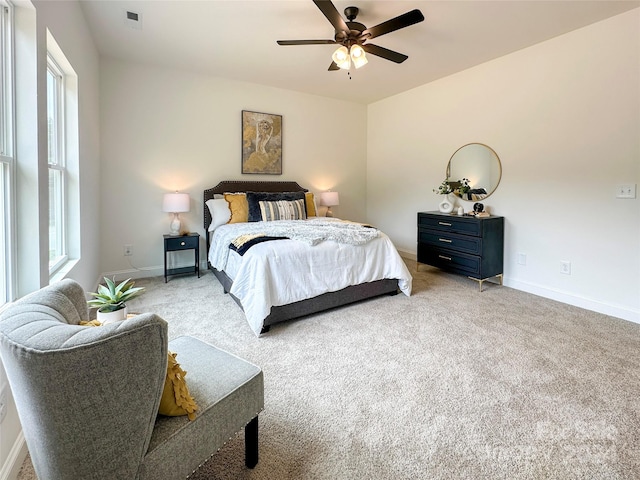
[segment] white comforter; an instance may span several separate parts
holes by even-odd
[[[261,333],[264,319],[269,315],[272,306],[284,305],[310,298],[332,291],[337,291],[349,286],[382,279],[399,279],[399,289],[407,296],[411,295],[412,277],[391,241],[383,232],[377,231],[377,235],[370,235],[366,242],[359,244],[340,243],[334,240],[305,241],[295,240],[277,240],[260,243],[253,246],[242,256],[229,249],[229,243],[246,232],[248,224],[254,231],[258,223],[264,226],[263,232],[268,235],[276,235],[269,231],[269,224],[281,224],[277,228],[281,228],[282,222],[253,222],[249,224],[240,223],[221,225],[213,234],[208,255],[209,261],[214,268],[224,271],[234,281],[230,293],[239,299],[249,324],[257,336]],[[302,223],[306,226],[315,224],[320,230],[329,222],[341,222],[337,219],[314,218],[292,222]]]

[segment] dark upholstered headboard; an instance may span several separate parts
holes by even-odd
[[[216,194],[244,192],[306,192],[309,190],[300,186],[297,182],[291,181],[253,181],[234,180],[230,181],[222,181],[215,186],[211,188],[204,190],[204,204],[203,208],[204,216],[204,228],[206,233],[207,243],[207,249],[209,245],[210,235],[208,228],[212,220],[210,212],[206,205],[207,200],[213,199]]]

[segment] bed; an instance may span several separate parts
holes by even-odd
[[[243,310],[250,326],[256,335],[267,332],[271,325],[382,295],[395,295],[400,292],[410,296],[412,277],[389,238],[383,233],[373,227],[341,220],[310,216],[305,220],[257,221],[255,208],[247,215],[254,220],[245,223],[246,218],[236,216],[235,195],[248,197],[250,206],[256,207],[256,199],[265,198],[303,198],[307,209],[306,214],[314,214],[315,206],[312,195],[296,182],[280,181],[222,181],[217,186],[204,190],[204,224],[206,235],[208,266],[224,289]],[[230,209],[224,213],[235,220],[220,217],[220,209],[216,212],[214,204],[223,209],[225,205]],[[241,239],[246,242],[237,249],[235,245]],[[342,238],[344,229],[348,230],[346,240]],[[261,207],[272,203],[260,202]],[[337,237],[330,236],[335,229]],[[247,244],[251,247],[243,251]]]

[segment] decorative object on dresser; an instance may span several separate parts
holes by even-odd
[[[282,175],[282,115],[246,111],[242,111],[242,174],[267,174]]]
[[[452,193],[451,193],[444,195],[444,199],[439,203],[439,208],[440,212],[445,213],[451,213],[453,210],[455,206],[455,201]]]
[[[240,181],[224,181],[204,192],[204,226],[207,236],[208,265],[227,293],[240,305],[251,328],[256,335],[266,332],[273,324],[323,311],[365,299],[387,294],[394,295],[401,291],[407,296],[411,294],[412,277],[388,236],[372,227],[342,220],[320,217],[307,213],[306,219],[271,222],[260,219],[251,220],[252,201],[268,193],[277,197],[303,195],[307,212],[315,211],[313,195],[296,182]],[[216,217],[226,218],[215,204],[226,200],[232,213],[227,223]],[[245,205],[233,207],[232,202]]]
[[[330,207],[339,205],[339,196],[338,192],[330,191],[326,191],[328,192],[323,192],[319,194],[320,200],[319,205],[328,207],[325,216],[328,217],[333,217],[333,213]]]
[[[170,224],[170,235],[176,236],[180,234],[181,224],[179,217],[179,213],[188,212],[190,209],[190,199],[188,194],[184,193],[178,193],[177,191],[174,193],[168,193],[163,196],[163,211],[169,213],[173,213],[174,216]]]
[[[455,273],[463,274],[478,282],[480,291],[483,287],[483,282],[492,277],[497,277],[502,285],[503,275],[504,229],[504,217],[498,216],[490,216],[479,218],[444,214],[437,212],[419,212],[417,220],[418,224],[418,248],[417,259],[418,263],[431,265]]]
[[[200,235],[194,231],[180,236],[164,235],[164,279],[166,284],[168,275],[169,276],[187,273],[197,273],[198,278],[200,277],[199,262],[199,247]],[[192,249],[194,250],[194,266],[181,267],[177,268],[168,268],[168,253]]]

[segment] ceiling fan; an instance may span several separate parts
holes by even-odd
[[[408,56],[374,44],[367,43],[369,40],[423,21],[424,17],[420,10],[415,9],[370,28],[355,20],[359,12],[358,7],[350,6],[344,9],[344,13],[348,21],[345,22],[333,4],[330,0],[312,0],[329,21],[335,29],[334,40],[277,40],[278,45],[305,45],[336,44],[341,46],[332,54],[332,62],[329,67],[328,71],[335,71],[341,69],[349,69],[352,62],[357,69],[368,62],[365,52],[399,64],[405,61]]]

